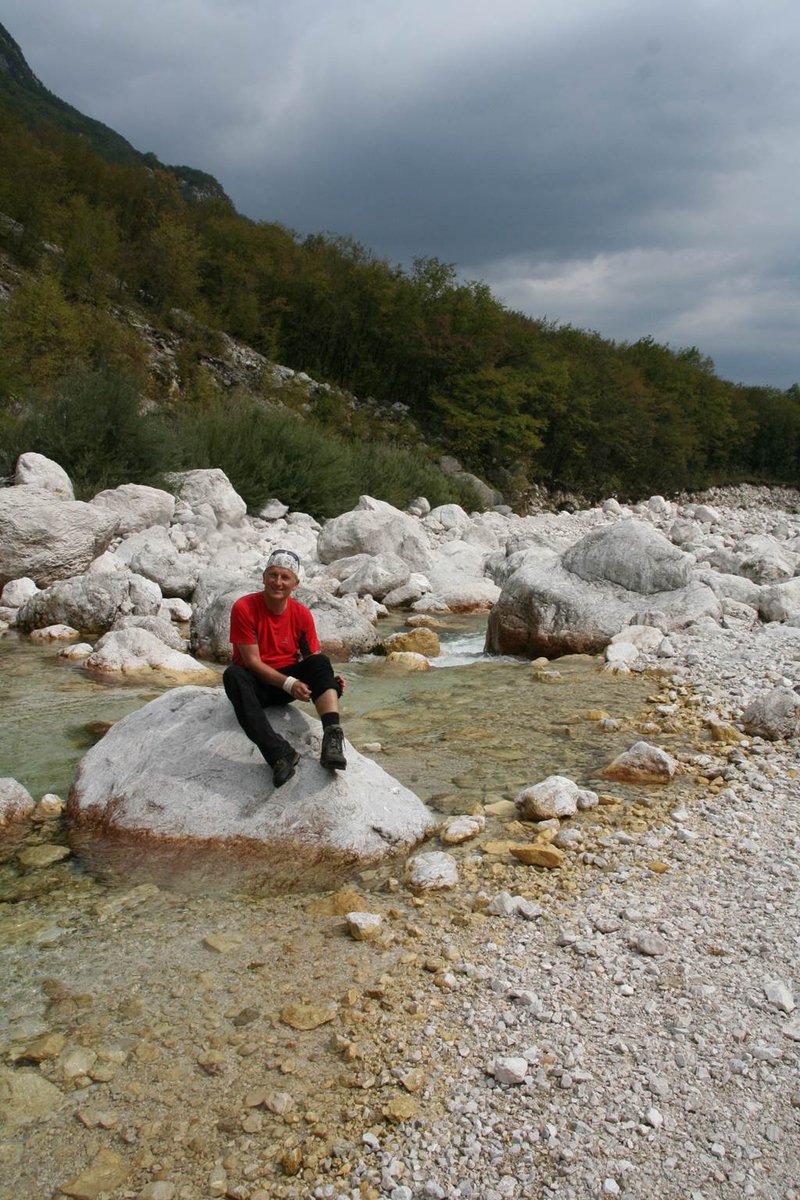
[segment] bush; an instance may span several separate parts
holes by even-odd
[[[141,397],[137,379],[123,371],[106,368],[97,370],[79,369],[64,377],[45,392],[29,396],[27,408],[9,432],[9,459],[26,450],[36,451],[58,462],[70,474],[78,498],[89,498],[100,490],[127,482],[157,483],[162,473],[173,465],[174,458],[169,433],[156,415],[142,412]]]
[[[250,508],[258,508],[275,496],[294,509],[325,518],[352,508],[364,492],[402,508],[415,496],[424,494],[434,504],[456,501],[473,508],[479,506],[472,490],[446,476],[441,470],[417,453],[375,442],[354,445],[337,438],[328,431],[281,408],[267,407],[246,394],[213,403],[203,411],[185,410],[174,417],[174,440],[179,446],[183,468],[221,467]]]

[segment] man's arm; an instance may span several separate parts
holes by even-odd
[[[264,682],[278,688],[283,688],[286,679],[292,675],[289,670],[285,674],[271,667],[261,660],[258,645],[237,643],[238,650],[245,668]],[[311,694],[306,684],[299,680],[295,679],[290,693],[294,699],[305,701],[310,700]]]

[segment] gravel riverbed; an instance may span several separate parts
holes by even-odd
[[[752,696],[774,684],[800,688],[800,628],[775,624],[690,629],[674,638],[674,658],[655,660],[647,711],[630,715],[639,736],[682,741],[677,778],[663,787],[608,788],[602,806],[580,817],[581,840],[560,871],[522,866],[496,840],[517,833],[511,806],[494,805],[484,838],[455,848],[460,880],[451,890],[414,895],[398,877],[362,878],[337,894],[261,901],[228,895],[186,896],[147,885],[110,893],[56,863],[30,876],[28,905],[4,905],[7,1014],[0,1091],[9,1123],[0,1136],[0,1200],[56,1196],[152,1200],[268,1200],[493,1200],[528,1197],[702,1200],[742,1196],[800,1200],[800,761],[797,742],[769,742],[738,734],[735,725]],[[759,493],[744,491],[720,509],[729,527],[758,532],[780,518]],[[376,941],[354,941],[343,919],[354,908],[378,913],[384,919]],[[527,915],[492,915],[503,893],[528,899]],[[30,943],[40,947],[41,966],[30,966]],[[14,921],[30,922],[23,948]],[[713,741],[708,717],[728,732]],[[574,514],[568,536],[581,531],[582,514]],[[542,516],[550,534],[565,523]]]

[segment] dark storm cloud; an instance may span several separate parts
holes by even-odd
[[[492,5],[440,0],[279,3],[275,0],[142,0],[136,7],[113,0],[92,7],[51,0],[9,0],[3,18],[47,86],[167,161],[188,162],[217,174],[242,212],[305,232],[323,230],[351,235],[379,254],[402,262],[427,254],[458,264],[468,277],[486,278],[509,305],[625,340],[648,334],[675,344],[698,344],[730,377],[787,385],[798,377],[798,163],[800,108],[795,80],[800,21],[796,5],[776,0],[709,0],[702,4],[663,0],[498,0]]]

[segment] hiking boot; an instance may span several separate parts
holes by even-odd
[[[324,729],[323,733],[320,760],[321,765],[326,769],[337,770],[342,770],[346,768],[346,761],[343,748],[344,736],[341,725],[331,725]]]
[[[273,785],[276,789],[282,786],[295,774],[295,769],[300,757],[299,753],[290,748],[287,753],[272,764],[272,777]]]

